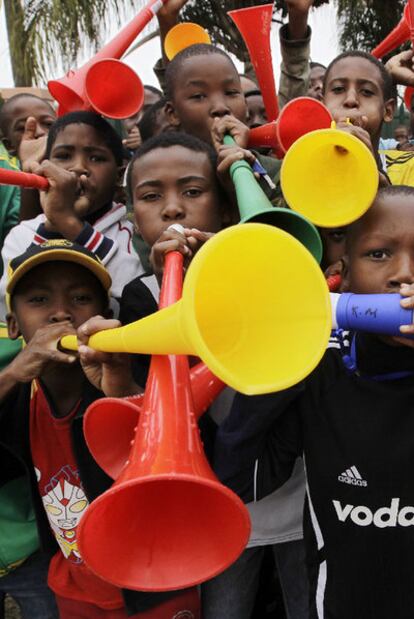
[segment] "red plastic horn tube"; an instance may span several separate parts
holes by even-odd
[[[0,184],[7,185],[13,185],[26,188],[32,188],[46,191],[49,187],[49,182],[47,178],[35,174],[5,169],[0,169]]]
[[[342,282],[342,279],[340,274],[336,274],[336,275],[329,276],[327,279],[327,284],[330,292],[337,292],[339,289]]]
[[[392,51],[406,41],[410,39],[411,23],[411,16],[409,2],[405,7],[403,16],[400,21],[381,43],[371,52],[372,55],[379,59]]]

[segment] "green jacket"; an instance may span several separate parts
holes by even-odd
[[[16,340],[10,340],[8,336],[6,324],[0,321],[0,371],[4,369],[14,358],[18,354],[22,348],[22,339],[20,338]]]
[[[20,200],[20,188],[8,185],[0,185],[0,252],[3,246],[5,238],[12,228],[19,222]],[[19,164],[17,158],[11,157],[0,141],[0,168],[15,170],[19,170]],[[0,278],[3,272],[3,264],[0,256]]]

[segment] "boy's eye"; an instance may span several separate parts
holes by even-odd
[[[160,198],[160,194],[154,192],[150,192],[138,197],[138,200],[141,200],[150,202],[158,200]]]
[[[226,91],[226,96],[236,96],[241,94],[240,91],[239,91],[235,89],[230,89]]]
[[[30,297],[29,297],[28,301],[30,304],[37,305],[45,303],[47,300],[47,299],[46,295],[42,295],[38,294],[40,295],[34,295]]]
[[[90,295],[86,294],[77,294],[73,296],[73,300],[75,303],[82,304],[87,304],[92,302],[92,298]]]
[[[364,96],[369,97],[374,96],[375,93],[372,90],[365,88],[361,90],[361,94]]]
[[[66,161],[70,159],[71,158],[71,154],[69,152],[65,151],[58,151],[55,153],[53,153],[51,158],[61,161]]]
[[[190,99],[195,100],[203,100],[206,96],[205,94],[201,93],[195,93],[190,96]]]
[[[335,94],[339,94],[343,92],[345,90],[343,86],[339,86],[339,85],[331,88],[331,92]]]
[[[387,250],[383,249],[377,249],[373,250],[370,250],[366,255],[371,258],[375,260],[382,260],[389,256],[389,252]]]
[[[202,194],[202,190],[198,188],[190,188],[186,190],[185,189],[184,195],[189,197],[191,198],[200,196]]]
[[[104,155],[100,155],[94,154],[96,155],[91,155],[90,158],[91,162],[104,162],[106,161],[106,157],[102,156]]]

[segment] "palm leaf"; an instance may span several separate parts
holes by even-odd
[[[137,12],[137,3],[132,0],[105,0],[5,0],[6,14],[9,36],[9,43],[16,85],[29,85],[43,83],[53,75],[63,66],[65,70],[78,64],[80,57],[88,53],[92,55],[106,39],[110,25],[115,21],[119,25],[122,17],[133,8]],[[16,80],[16,69],[19,76]],[[16,83],[24,79],[24,83]]]

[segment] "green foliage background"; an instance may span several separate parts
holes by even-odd
[[[16,86],[29,86],[44,82],[47,75],[54,74],[60,58],[66,67],[77,66],[80,53],[93,52],[105,41],[110,20],[120,22],[122,17],[129,18],[143,6],[145,0],[3,0],[4,4],[14,79]],[[332,3],[337,9],[341,46],[344,50],[357,49],[369,51],[388,34],[401,18],[405,0],[314,0],[314,10],[324,4]],[[214,42],[225,47],[242,61],[248,61],[247,51],[237,29],[226,13],[230,10],[268,3],[266,0],[190,0],[182,12],[184,21],[195,21],[208,30]],[[274,21],[281,21],[286,12],[284,0],[275,0]],[[313,35],[320,36],[320,32]]]

